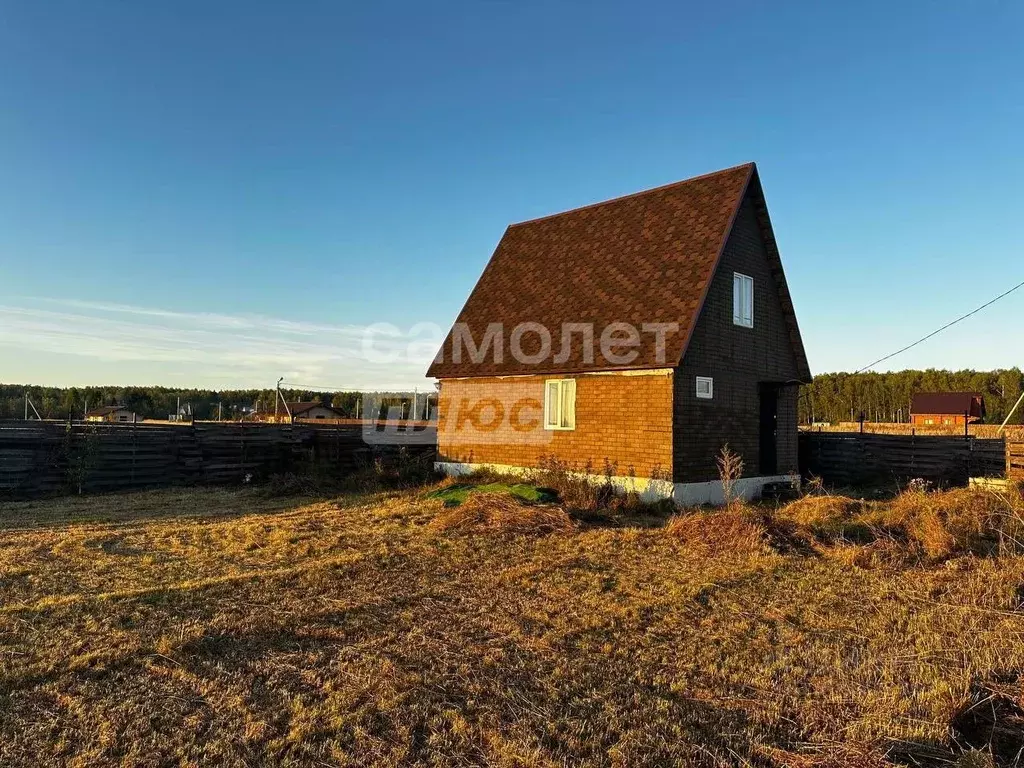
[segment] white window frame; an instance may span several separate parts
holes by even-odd
[[[734,301],[733,314],[733,323],[738,326],[749,328],[753,328],[754,281],[752,277],[734,271],[733,296]]]
[[[696,397],[699,399],[713,399],[714,394],[712,377],[708,377],[696,376]],[[706,391],[702,391],[702,385],[706,384],[707,387]]]
[[[550,379],[544,381],[544,393],[543,397],[544,409],[544,430],[574,430],[576,425],[575,416],[576,394],[576,379]],[[550,390],[555,392],[553,409],[551,399],[549,395]]]

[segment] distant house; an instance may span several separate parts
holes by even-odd
[[[136,414],[125,407],[119,406],[102,406],[88,411],[85,416],[85,421],[90,422],[125,423],[132,423],[136,421]]]
[[[963,426],[967,423],[981,422],[986,415],[983,396],[976,393],[950,392],[920,393],[913,395],[911,406],[911,421],[914,426]]]
[[[337,409],[319,402],[288,402],[286,411],[284,406],[278,406],[277,421],[288,422],[290,413],[291,420],[298,421],[333,420],[345,418],[343,414]],[[270,415],[268,420],[274,420],[274,416]]]
[[[723,501],[716,458],[725,444],[743,459],[743,474],[732,490],[743,497],[757,497],[766,486],[798,481],[798,384],[812,380],[756,167],[753,163],[508,227],[427,374],[439,379],[438,469],[455,475],[486,465],[503,471],[530,468],[556,461],[592,478],[687,504]]]

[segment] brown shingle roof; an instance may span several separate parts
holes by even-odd
[[[106,416],[119,411],[127,411],[128,409],[123,406],[118,406],[102,406],[89,410],[86,414],[87,417],[97,417]]]
[[[680,182],[508,227],[456,322],[467,326],[476,344],[481,342],[489,323],[502,323],[504,339],[503,362],[497,363],[492,355],[478,363],[452,361],[453,327],[427,374],[438,378],[492,375],[674,367],[681,361],[739,206],[749,186],[757,204],[759,217],[801,372],[810,377],[754,164],[750,163]],[[659,361],[653,333],[642,333],[638,356],[629,365],[613,365],[602,358],[598,343],[593,362],[587,362],[578,332],[568,358],[560,363],[553,358],[560,350],[563,324],[592,322],[597,340],[605,327],[614,322],[632,323],[639,330],[644,323],[679,323],[679,331],[668,335],[664,357]],[[512,329],[524,322],[541,323],[552,336],[552,354],[536,365],[517,362],[509,352]],[[521,338],[527,355],[539,351],[540,338],[529,332]]]
[[[983,418],[985,414],[984,401],[982,395],[977,393],[951,392],[942,392],[938,393],[917,393],[912,396],[911,413],[919,414],[962,415],[966,412],[971,417]]]
[[[288,410],[292,416],[298,416],[316,408],[320,407],[340,413],[330,405],[325,405],[321,402],[317,401],[311,401],[307,402],[288,402]]]

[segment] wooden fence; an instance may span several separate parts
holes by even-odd
[[[1002,477],[1007,470],[1005,440],[958,437],[853,433],[803,432],[799,439],[801,472],[806,476],[814,475],[833,485],[862,485],[883,484],[917,478],[922,478],[942,486],[965,485],[970,477]]]
[[[1006,463],[1005,467],[1006,475],[1009,479],[1016,481],[1024,482],[1024,440],[1010,440],[1009,438],[1006,442]]]
[[[338,472],[350,471],[378,457],[396,453],[400,446],[417,455],[435,451],[436,433],[432,427],[367,431],[360,424],[331,427],[296,425],[232,424],[157,425],[77,424],[8,422],[0,424],[0,496],[27,497],[66,492],[93,492],[172,485],[240,483],[278,473],[307,468],[312,462],[327,465]]]

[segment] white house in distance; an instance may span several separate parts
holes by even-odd
[[[85,415],[85,421],[90,422],[127,423],[134,423],[136,420],[136,413],[122,406],[102,406],[89,410]]]

